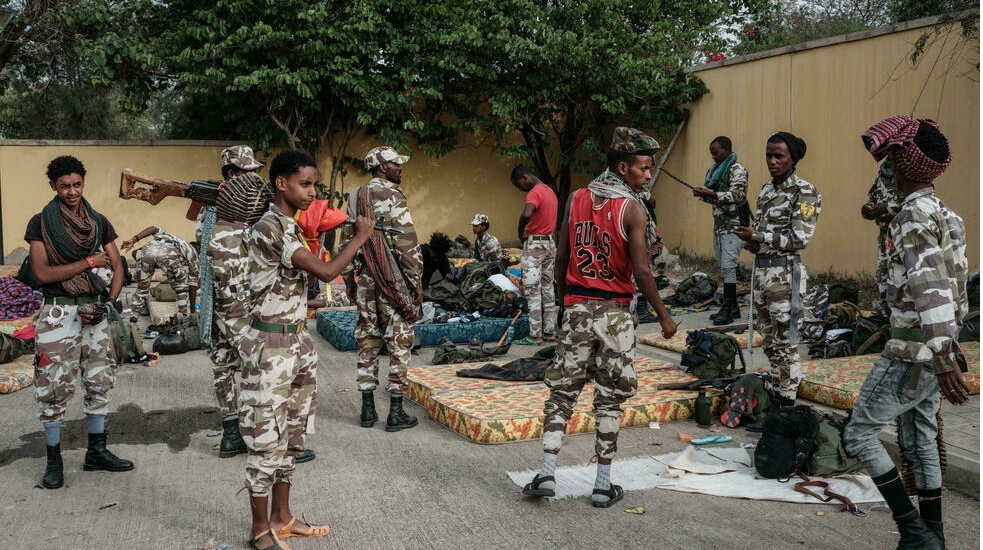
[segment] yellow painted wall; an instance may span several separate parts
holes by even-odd
[[[830,40],[833,44],[746,61],[735,59],[696,72],[711,91],[692,107],[692,114],[664,168],[694,185],[701,185],[712,162],[708,150],[710,141],[719,134],[732,138],[739,161],[749,170],[749,201],[751,206],[769,177],[764,157],[766,139],[775,131],[788,130],[807,141],[808,153],[798,166],[798,174],[816,186],[822,194],[822,210],[814,239],[803,254],[804,262],[812,271],[834,271],[841,274],[872,273],[876,265],[876,224],[863,219],[859,213],[878,166],[862,145],[859,135],[875,122],[900,113],[938,121],[953,149],[953,163],[936,183],[938,195],[966,221],[970,269],[979,268],[980,147],[979,74],[963,60],[946,79],[941,74],[952,54],[951,49],[935,48],[917,68],[906,62],[912,44],[926,27],[856,40]],[[662,174],[655,188],[660,230],[668,246],[712,256],[712,220],[709,206],[694,199],[689,191]],[[744,251],[741,262],[750,262],[752,256]],[[974,63],[979,53],[968,52]]]

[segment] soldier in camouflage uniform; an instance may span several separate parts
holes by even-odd
[[[494,236],[488,233],[490,222],[488,216],[479,213],[475,215],[472,221],[472,226],[475,237],[473,256],[474,259],[480,261],[499,262],[505,267],[505,255],[498,239]]]
[[[189,314],[189,305],[195,302],[199,272],[199,260],[197,252],[187,241],[156,226],[149,226],[121,244],[121,251],[125,253],[144,237],[153,236],[152,240],[142,247],[142,252],[137,268],[136,280],[138,288],[131,301],[132,310],[147,316],[146,305],[151,284],[151,278],[156,269],[161,269],[163,276],[162,282],[168,282],[176,293],[178,313],[183,316]]]
[[[555,311],[554,270],[556,257],[556,246],[553,241],[557,215],[558,201],[553,189],[545,184],[526,167],[519,164],[512,172],[510,179],[513,186],[526,193],[524,208],[518,222],[518,236],[523,245],[521,261],[523,292],[529,306],[530,336],[513,342],[520,345],[540,345],[545,341],[555,341],[556,318]]]
[[[900,208],[900,202],[894,182],[890,159],[886,158],[879,167],[877,178],[868,192],[868,202],[861,208],[861,213],[864,218],[875,222],[879,229],[877,241],[878,245],[878,261],[875,276],[879,292],[879,307],[885,316],[890,317],[890,309],[887,304],[886,287],[886,281],[889,264],[889,251],[886,246],[887,240],[886,236],[887,228],[891,220]]]
[[[359,251],[353,263],[343,274],[349,300],[357,305],[358,315],[354,334],[358,347],[357,384],[362,396],[360,423],[362,427],[372,427],[378,419],[374,402],[374,392],[379,383],[378,357],[384,344],[390,355],[386,389],[390,396],[390,407],[385,430],[392,432],[417,426],[418,419],[403,410],[402,399],[408,389],[406,373],[415,336],[412,325],[418,318],[423,296],[422,283],[423,261],[420,245],[405,196],[400,189],[402,166],[410,158],[397,152],[390,146],[375,147],[367,153],[364,160],[373,177],[366,185],[350,192],[348,205],[349,217],[359,214],[368,214],[383,225],[401,230],[402,234],[378,233],[370,243],[371,249]],[[342,249],[349,248],[346,232],[341,245]]]
[[[581,391],[590,376],[595,382],[594,403],[597,431],[595,449],[598,464],[597,475],[591,501],[594,507],[608,507],[623,498],[623,489],[610,481],[611,463],[616,452],[623,403],[637,392],[637,379],[634,366],[637,318],[632,309],[636,284],[658,314],[663,336],[671,339],[677,328],[660,297],[650,270],[650,252],[654,239],[648,227],[648,219],[640,194],[651,179],[652,155],[660,148],[655,140],[636,129],[618,127],[608,154],[608,170],[584,189],[576,191],[571,195],[560,229],[556,276],[564,307],[557,359],[547,367],[545,381],[551,393],[544,407],[543,463],[540,472],[521,491],[527,496],[553,496],[555,492],[555,469],[565,430]]]
[[[746,168],[737,162],[737,155],[732,150],[732,142],[727,136],[719,136],[710,143],[709,150],[715,164],[708,170],[704,188],[697,187],[693,189],[694,196],[704,199],[712,204],[713,228],[713,242],[715,254],[720,269],[723,282],[723,303],[721,309],[711,317],[714,325],[726,325],[741,317],[736,292],[738,261],[743,245],[742,240],[731,232],[734,228],[740,226],[740,208],[746,205],[748,174]]]
[[[801,375],[799,360],[797,324],[800,313],[801,297],[806,288],[807,275],[800,262],[799,253],[807,247],[814,233],[821,206],[821,196],[814,186],[796,175],[797,162],[805,155],[806,145],[804,141],[788,132],[778,132],[768,139],[766,147],[766,160],[772,180],[764,186],[757,200],[757,217],[753,227],[737,227],[732,231],[748,244],[744,245],[755,255],[755,293],[753,297],[757,330],[764,336],[763,348],[770,364],[773,388],[778,394],[778,400],[789,404],[794,402]]]
[[[248,231],[248,240],[251,311],[249,323],[238,340],[242,361],[239,419],[240,430],[249,450],[246,465],[246,484],[250,492],[252,512],[250,547],[269,548],[283,538],[326,536],[329,527],[310,525],[292,516],[289,506],[289,495],[295,463],[291,448],[304,449],[306,434],[314,421],[316,390],[317,356],[313,341],[305,328],[308,273],[325,281],[337,277],[372,231],[373,222],[365,218],[358,218],[352,247],[325,263],[307,249],[300,229],[293,218],[298,211],[308,207],[315,197],[315,184],[318,178],[315,160],[304,152],[286,150],[277,155],[270,164],[270,179],[277,193],[269,211]],[[272,508],[268,513],[272,493]]]
[[[861,460],[890,508],[901,535],[899,549],[944,549],[941,497],[942,478],[937,440],[939,429],[936,418],[941,396],[956,406],[968,403],[969,390],[963,376],[965,360],[955,338],[968,308],[966,286],[967,268],[965,222],[936,197],[933,181],[944,172],[951,161],[950,145],[935,122],[901,115],[884,120],[862,134],[863,143],[876,160],[890,157],[898,196],[902,197],[899,211],[887,226],[886,244],[889,254],[886,295],[891,312],[891,337],[860,390],[852,415],[842,435],[845,451]],[[919,500],[918,511],[912,504],[894,463],[878,437],[883,427],[896,420],[900,451],[912,467]]]
[[[123,285],[123,264],[114,241],[117,235],[111,223],[83,198],[85,167],[76,157],[60,156],[51,161],[47,168],[48,183],[56,195],[39,214],[31,217],[24,236],[29,245],[30,266],[43,296],[43,303],[35,322],[35,342],[36,346],[34,391],[39,417],[44,427],[48,461],[40,486],[50,489],[62,487],[64,478],[60,446],[62,418],[80,380],[84,389],[84,411],[88,420],[88,445],[83,470],[129,471],[133,469],[133,462],[119,458],[106,449],[105,417],[109,412],[109,391],[115,384],[117,367],[112,350],[107,307],[113,307]],[[109,289],[92,272],[97,268],[110,268],[113,274]]]

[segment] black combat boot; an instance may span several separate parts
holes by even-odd
[[[42,487],[49,489],[56,489],[63,486],[63,464],[60,452],[60,444],[53,446],[46,446],[47,450],[47,465],[41,483]]]
[[[103,470],[115,472],[128,471],[134,468],[133,462],[127,460],[121,459],[106,449],[106,445],[107,433],[98,433],[100,434],[88,433],[88,446],[83,467],[83,470],[88,471]]]
[[[713,319],[713,325],[720,326],[729,324],[740,317],[740,308],[737,303],[736,294],[736,283],[724,283],[724,292],[723,305],[720,311]]]
[[[238,421],[237,417],[222,421],[223,431],[222,439],[220,443],[220,458],[229,458],[248,451],[245,443],[240,433]]]
[[[942,550],[943,546],[937,535],[926,526],[921,519],[917,510],[913,510],[901,517],[894,517],[898,527],[901,538],[897,547],[898,550]]]
[[[360,418],[360,423],[361,427],[371,428],[376,421],[378,421],[378,416],[375,408],[374,399],[374,390],[362,390],[362,406]]]
[[[937,536],[941,544],[941,548],[945,550],[945,542],[943,528],[943,522],[939,521],[932,521],[922,519],[923,522],[926,527]]]
[[[416,417],[406,414],[403,409],[402,402],[403,396],[393,394],[391,397],[390,409],[386,424],[386,431],[393,432],[405,429],[411,428],[417,425],[418,421]]]

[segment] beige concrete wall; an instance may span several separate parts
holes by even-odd
[[[871,33],[829,40],[824,45],[746,60],[734,59],[696,71],[711,91],[692,107],[692,114],[665,168],[694,185],[701,185],[712,161],[708,152],[709,142],[718,135],[727,135],[750,175],[749,200],[752,204],[769,178],[764,158],[766,140],[774,131],[789,130],[808,142],[807,156],[798,164],[798,173],[822,192],[822,211],[813,241],[803,255],[805,264],[813,271],[834,271],[841,274],[872,273],[876,263],[876,226],[858,214],[877,171],[877,164],[861,145],[859,135],[871,125],[891,115],[904,114],[937,120],[952,144],[953,161],[947,172],[936,181],[938,195],[966,221],[970,269],[979,268],[980,144],[979,73],[960,61],[946,78],[942,73],[952,55],[950,47],[932,49],[918,68],[906,62],[912,45],[925,28],[915,28],[888,34]],[[689,191],[664,175],[658,178],[654,193],[657,200],[660,231],[668,245],[712,256],[712,220],[709,206],[694,199]],[[744,251],[741,262],[751,262],[750,254]]]

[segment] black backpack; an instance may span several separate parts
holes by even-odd
[[[773,407],[764,419],[764,430],[754,452],[754,467],[761,477],[786,481],[796,472],[802,469],[808,457],[812,454],[813,440],[819,432],[819,420],[808,405],[799,405],[791,407]]]
[[[731,376],[736,372],[735,365],[735,356],[740,357],[743,372],[746,368],[745,362],[740,352],[740,347],[736,339],[732,336],[719,332],[699,330],[694,330],[687,335],[686,342],[687,347],[683,352],[681,358],[681,365],[687,367],[686,372],[694,375],[701,379],[721,378]]]

